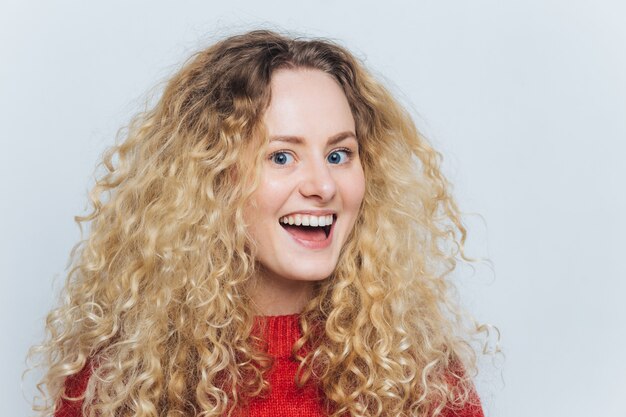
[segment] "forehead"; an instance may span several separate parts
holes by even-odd
[[[342,88],[333,77],[319,70],[309,69],[280,69],[273,74],[270,85],[271,91],[271,99],[263,119],[270,136],[295,136],[307,138],[330,137],[345,131],[354,131],[355,125],[350,106]]]

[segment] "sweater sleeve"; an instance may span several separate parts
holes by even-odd
[[[484,417],[484,415],[479,396],[478,395],[473,385],[471,391],[469,394],[469,398],[463,407],[459,409],[453,408],[445,408],[442,414],[442,417]]]
[[[442,417],[484,417],[484,415],[480,399],[473,384],[471,385],[468,400],[462,408],[455,408],[451,407],[445,408],[442,414]],[[452,364],[450,371],[447,378],[449,383],[456,387],[458,379],[452,376],[455,374],[465,375],[466,371],[463,365],[459,362],[455,360]]]
[[[461,409],[445,409],[443,413],[442,412],[442,417],[484,417],[483,410],[477,395],[476,395]]]
[[[83,369],[76,374],[68,376],[65,381],[65,391],[67,397],[75,398],[81,396],[85,393],[89,379],[91,375],[91,366],[88,362],[83,368]],[[83,401],[82,399],[73,401],[62,397],[57,403],[54,414],[54,417],[81,417]]]

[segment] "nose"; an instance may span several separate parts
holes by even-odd
[[[337,185],[330,166],[325,159],[321,161],[311,161],[305,168],[300,186],[300,192],[304,197],[315,198],[323,202],[331,201],[334,197],[337,191]]]

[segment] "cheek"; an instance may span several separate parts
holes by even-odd
[[[364,174],[362,168],[353,174],[349,180],[348,185],[345,189],[345,201],[349,204],[352,209],[358,209],[360,206],[364,197],[365,191],[365,179]]]
[[[278,221],[278,217],[284,205],[288,198],[291,189],[290,184],[283,179],[265,176],[261,178],[259,186],[253,195],[254,205],[250,211],[251,216],[255,216],[259,218],[263,217],[264,225],[270,216]]]
[[[259,189],[262,193],[265,198],[270,201],[275,201],[277,198],[282,196],[287,193],[288,185],[284,179],[274,178],[267,176],[262,179]]]

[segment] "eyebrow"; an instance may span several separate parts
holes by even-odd
[[[357,139],[355,133],[351,131],[345,131],[334,135],[329,138],[328,143],[329,145],[333,145],[341,141],[350,137]],[[297,136],[273,136],[270,138],[270,142],[277,141],[286,142],[296,144],[301,144],[305,142],[304,138]]]

